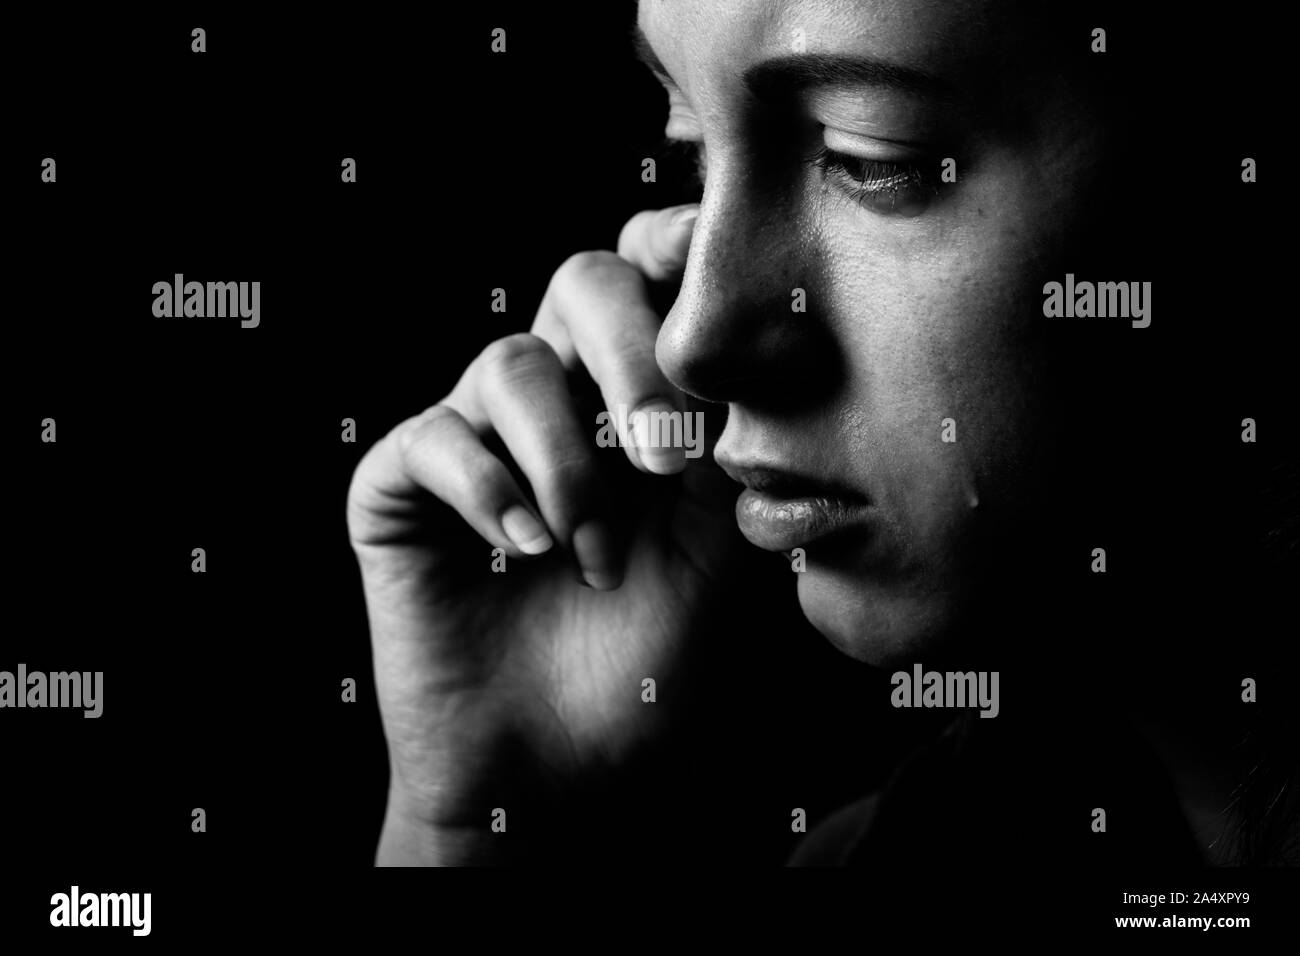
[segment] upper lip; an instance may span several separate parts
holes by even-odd
[[[772,465],[739,463],[717,457],[717,463],[729,477],[756,492],[784,500],[819,497],[839,499],[852,502],[865,502],[865,498],[860,492],[831,480],[812,477],[787,468]]]

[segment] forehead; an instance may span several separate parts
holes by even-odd
[[[960,71],[974,59],[987,55],[1016,24],[1007,14],[1011,4],[997,0],[639,0],[638,23],[668,70],[690,74],[705,68],[740,71],[755,61],[801,51],[878,57],[901,63],[922,65],[931,71]],[[688,76],[674,76],[680,82],[687,82]]]

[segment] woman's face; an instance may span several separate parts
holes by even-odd
[[[748,487],[736,505],[741,531],[759,547],[804,555],[797,593],[807,618],[846,654],[882,665],[916,659],[955,623],[977,588],[984,600],[1000,578],[987,548],[991,535],[1021,523],[1039,492],[1047,413],[1042,401],[1042,290],[1062,241],[1090,200],[1085,190],[1096,152],[1090,124],[1013,4],[989,0],[641,0],[638,24],[670,96],[669,137],[702,144],[707,177],[683,285],[658,339],[658,360],[674,383],[702,399],[728,404],[727,425],[714,455],[721,466]]]

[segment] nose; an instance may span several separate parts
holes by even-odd
[[[806,398],[830,385],[838,367],[824,299],[830,292],[821,244],[801,215],[796,203],[756,188],[753,176],[733,175],[715,159],[710,169],[680,291],[657,337],[656,358],[667,377],[680,389],[705,401],[760,405]]]

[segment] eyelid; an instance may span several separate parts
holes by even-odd
[[[907,144],[922,144],[952,135],[954,118],[948,114],[938,112],[933,104],[924,98],[907,95],[864,92],[852,95],[840,91],[821,89],[810,93],[805,101],[805,112],[825,128],[838,130],[848,136],[860,136],[866,139]]]
[[[921,145],[913,142],[852,134],[830,127],[825,127],[823,133],[823,141],[826,148],[832,151],[857,158],[872,159],[890,162],[905,162],[918,160],[926,156],[927,152]]]

